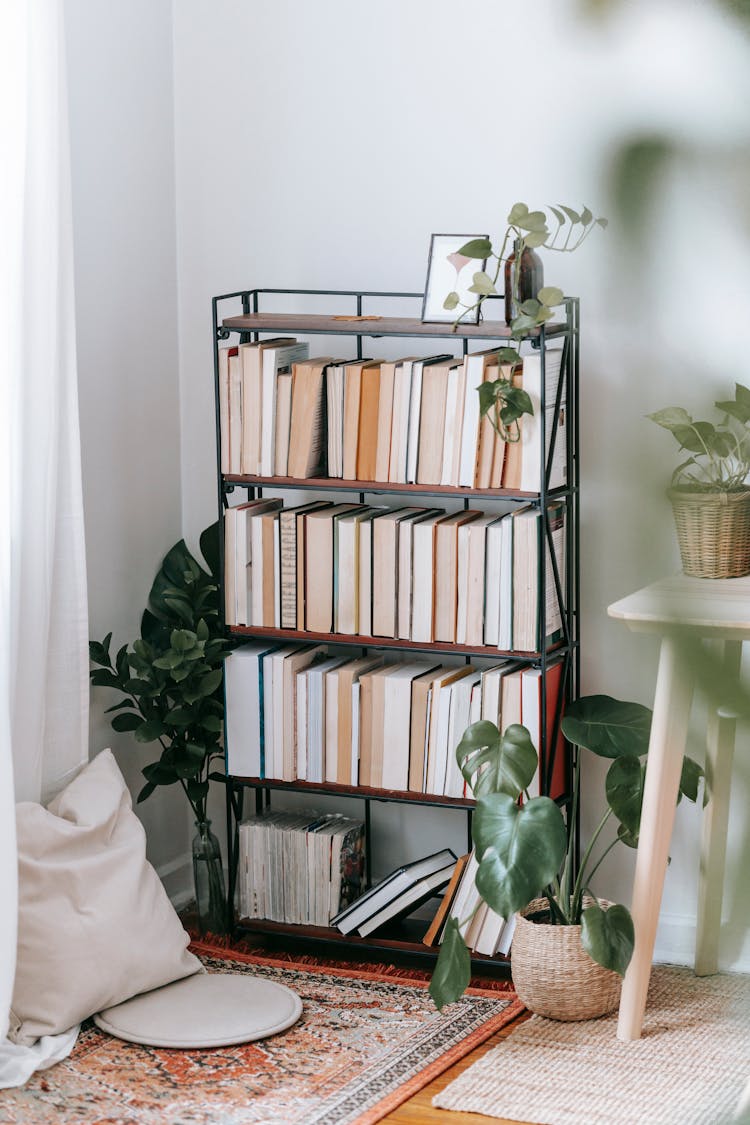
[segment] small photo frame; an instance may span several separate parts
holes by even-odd
[[[456,320],[462,311],[461,305],[453,309],[444,309],[444,302],[450,292],[458,292],[460,303],[471,305],[476,299],[476,295],[468,291],[473,282],[473,275],[485,268],[486,260],[470,259],[457,253],[467,242],[478,238],[489,239],[489,235],[432,233],[422,312],[422,323],[450,323]],[[478,307],[471,315],[462,318],[464,323],[478,323],[479,313]]]

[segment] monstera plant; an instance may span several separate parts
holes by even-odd
[[[637,847],[652,712],[641,704],[619,701],[604,695],[593,695],[568,704],[562,731],[575,748],[571,805],[566,811],[548,796],[528,797],[528,788],[538,767],[538,756],[525,727],[511,724],[502,735],[495,724],[482,720],[466,730],[456,752],[462,772],[477,800],[471,829],[478,863],[475,885],[483,902],[507,919],[539,898],[544,899],[544,922],[554,926],[581,926],[581,944],[594,963],[623,976],[633,951],[633,924],[626,906],[613,904],[604,909],[591,888],[593,878],[609,851],[618,844],[633,848]],[[470,956],[461,934],[470,918],[449,918],[429,990],[439,1008],[461,996],[470,980]],[[610,762],[605,781],[606,809],[577,861],[576,827],[580,796],[582,748]],[[703,770],[686,756],[683,767],[679,794],[695,801]],[[596,853],[608,824],[617,826],[613,837]]]

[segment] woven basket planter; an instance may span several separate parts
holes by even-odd
[[[511,951],[511,974],[517,995],[529,1010],[536,1014],[561,1021],[572,1021],[598,1018],[614,1010],[620,1001],[621,978],[617,973],[605,969],[592,960],[581,945],[581,926],[564,926],[531,921],[525,916],[548,912],[547,900],[537,899],[517,916]],[[610,903],[599,900],[605,909]]]
[[[691,576],[716,579],[741,577],[750,574],[750,491],[723,493],[699,493],[670,488],[668,495],[672,504],[684,573]]]

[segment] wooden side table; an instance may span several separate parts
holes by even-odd
[[[677,575],[654,583],[609,606],[608,615],[622,621],[633,631],[659,634],[661,640],[632,903],[635,938],[634,954],[624,979],[619,1012],[618,1037],[623,1040],[639,1039],[641,1032],[685,746],[695,677],[695,654],[702,641],[712,639],[715,659],[722,662],[724,676],[738,680],[743,640],[750,639],[750,578],[709,580]],[[719,937],[736,715],[721,708],[710,713],[707,735],[706,775],[711,797],[704,811],[700,866],[695,971],[699,976],[717,972]]]

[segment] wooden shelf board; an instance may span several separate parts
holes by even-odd
[[[315,632],[311,631],[254,626],[237,626],[228,627],[231,635],[319,643],[344,644],[356,647],[405,649],[440,653],[499,658],[510,658],[529,662],[540,659],[541,654],[537,652],[499,650],[492,646],[475,646],[461,645],[449,642],[419,642],[395,638]],[[559,644],[549,650],[549,653],[560,651],[563,646]]]
[[[225,330],[240,332],[260,332],[341,335],[360,335],[374,338],[384,336],[420,337],[444,339],[508,340],[511,336],[511,328],[502,321],[484,321],[479,324],[424,323],[418,318],[383,316],[376,319],[356,319],[331,315],[258,312],[223,318],[222,325]],[[568,328],[564,322],[552,322],[545,326],[546,338],[565,334]],[[539,328],[528,333],[528,339],[540,336]]]
[[[403,492],[431,496],[449,496],[472,500],[483,497],[488,498],[514,500],[539,500],[539,493],[526,492],[504,489],[478,489],[461,486],[446,486],[435,484],[411,484],[357,480],[348,480],[327,477],[315,478],[296,478],[284,476],[265,477],[256,475],[223,474],[224,483],[252,487],[269,487],[361,492],[386,494]],[[548,492],[548,498],[564,494],[567,489],[560,487]]]
[[[275,790],[287,790],[297,792],[306,792],[406,803],[413,803],[466,810],[475,808],[475,800],[466,798],[455,798],[434,794],[328,783],[318,783],[296,780],[291,782],[274,779],[230,775],[233,781],[254,788],[265,788]]]

